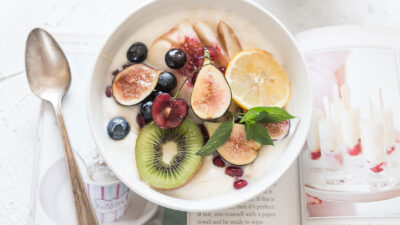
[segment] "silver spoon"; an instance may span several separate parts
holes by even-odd
[[[30,33],[27,40],[25,52],[25,64],[28,82],[33,93],[40,98],[49,102],[53,105],[63,144],[67,167],[68,172],[72,189],[78,223],[80,225],[97,225],[99,224],[87,194],[85,185],[81,176],[69,141],[62,115],[61,104],[62,99],[69,87],[71,82],[71,76],[68,62],[62,50],[55,40],[45,30],[38,28],[34,28]]]

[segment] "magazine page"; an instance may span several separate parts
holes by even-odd
[[[303,220],[303,224],[355,225],[378,224],[400,224],[400,146],[400,99],[398,46],[385,43],[386,46],[379,46],[380,42],[373,42],[367,43],[361,36],[352,48],[352,40],[356,40],[353,35],[350,41],[346,42],[345,35],[341,35],[339,28],[334,36],[340,36],[343,42],[334,46],[329,43],[324,47],[320,43],[319,48],[312,49],[307,41],[302,41],[305,36],[309,37],[317,35],[318,30],[311,31],[313,35],[302,35],[299,42],[308,46],[308,51],[303,52],[311,76],[314,98],[313,117],[306,144],[300,157],[300,164]],[[369,36],[383,41],[380,34],[376,35],[376,30],[371,29]],[[327,30],[320,30],[322,38]],[[368,40],[368,35],[363,37]],[[364,35],[367,30],[363,29]]]
[[[213,212],[204,212],[188,213],[187,221],[187,225],[222,224],[230,225],[235,224],[244,225],[248,224],[255,225],[274,225],[278,224],[293,225],[298,225],[301,220],[300,211],[300,198],[298,188],[299,184],[297,163],[294,163],[280,179],[279,181],[262,194],[251,200],[245,203],[229,209]]]

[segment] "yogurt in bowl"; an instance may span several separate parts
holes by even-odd
[[[309,124],[311,113],[311,98],[309,78],[302,58],[291,36],[281,24],[270,14],[252,3],[239,0],[214,2],[208,0],[200,2],[190,1],[171,1],[152,2],[139,9],[123,22],[111,36],[102,50],[95,67],[89,86],[88,109],[89,122],[92,133],[100,151],[108,165],[118,177],[131,189],[140,195],[158,204],[174,209],[188,211],[201,211],[214,210],[229,207],[250,199],[263,191],[275,182],[286,170],[296,158],[302,147]],[[242,178],[248,182],[247,187],[236,190],[233,184],[236,178],[225,175],[225,168],[218,167],[213,165],[213,156],[204,157],[200,168],[184,186],[170,190],[159,190],[152,188],[145,182],[140,177],[135,156],[135,146],[136,140],[141,131],[136,121],[140,106],[123,106],[104,94],[104,88],[111,84],[113,79],[112,72],[126,63],[126,52],[133,43],[138,41],[142,42],[147,46],[151,46],[155,40],[183,21],[189,24],[194,24],[198,21],[203,21],[211,26],[211,30],[216,30],[217,24],[222,20],[227,23],[235,32],[241,44],[243,50],[255,48],[267,50],[283,68],[290,79],[292,95],[291,99],[285,108],[290,114],[294,115],[299,119],[298,123],[292,123],[290,133],[285,139],[272,146],[266,145],[259,150],[257,158],[250,164],[244,167]],[[124,117],[130,126],[130,130],[124,139],[117,141],[111,140],[106,129],[109,121],[116,116]]]

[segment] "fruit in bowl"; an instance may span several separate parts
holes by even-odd
[[[307,77],[294,44],[274,20],[254,9],[254,13],[263,18],[264,23],[252,20],[245,2],[234,0],[233,10],[227,11],[215,7],[225,8],[218,2],[206,0],[200,4],[193,1],[184,2],[184,10],[179,10],[172,15],[160,11],[156,14],[150,8],[139,18],[135,14],[116,31],[106,45],[97,63],[90,88],[89,119],[95,139],[103,156],[115,174],[133,190],[144,197],[167,207],[189,211],[211,210],[232,205],[247,200],[263,190],[276,180],[296,157],[307,121],[308,97],[307,87]],[[115,141],[107,135],[106,125],[113,117],[123,117],[131,129],[123,139]],[[146,79],[146,73],[139,73],[136,80],[126,74],[139,68],[146,68],[154,74],[151,79]],[[157,178],[158,171],[148,165],[154,165],[156,159],[159,170],[167,173]],[[162,5],[164,9],[170,9],[170,0],[166,4],[161,1],[150,5]],[[101,97],[94,96],[93,92],[101,89]],[[291,114],[302,119],[301,123],[293,120]],[[126,90],[109,88],[117,85],[121,88],[127,86]],[[242,16],[240,8],[248,15]],[[174,173],[169,169],[179,167]],[[226,200],[213,201],[216,197]],[[183,152],[189,157],[182,159]],[[192,5],[190,11],[185,5]],[[209,130],[212,123],[214,130]],[[185,137],[176,139],[172,137]]]
[[[217,163],[218,158],[228,165],[224,173],[236,178],[243,177],[243,167],[255,161],[262,145],[273,145],[273,140],[279,141],[288,135],[290,121],[293,117],[282,108],[289,101],[291,90],[290,81],[285,72],[273,58],[272,54],[266,51],[257,49],[242,51],[240,41],[227,23],[220,21],[215,33],[206,22],[200,21],[193,24],[182,23],[157,39],[149,49],[148,54],[152,57],[148,65],[140,63],[146,60],[147,48],[142,42],[136,42],[127,50],[127,59],[135,63],[118,72],[113,80],[112,91],[115,101],[126,106],[142,103],[137,118],[143,118],[144,124],[136,140],[135,157],[139,175],[144,182],[157,189],[176,189],[187,183],[201,166],[202,157],[213,154],[220,155],[212,161],[221,168],[221,163]],[[198,125],[203,123],[210,138],[207,142],[203,143],[204,138]],[[235,189],[244,188],[248,183],[245,179],[240,178],[241,182],[235,181],[233,185]],[[229,111],[233,100],[242,107],[240,111]],[[119,140],[126,136],[120,135],[115,138],[113,134],[120,134],[116,131],[109,133],[111,138]],[[162,67],[163,64],[155,60],[156,55],[164,59],[166,67]],[[189,107],[196,119],[187,118]],[[229,57],[225,52],[234,55],[228,64]],[[222,66],[228,65],[227,69],[221,70]],[[216,121],[218,118],[220,123],[204,121]],[[227,113],[230,117],[222,117]],[[159,69],[152,67],[157,64]],[[175,88],[174,94],[169,93]],[[218,40],[223,40],[222,45]]]

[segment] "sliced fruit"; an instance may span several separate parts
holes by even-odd
[[[178,128],[164,130],[159,128],[153,123],[146,125],[140,132],[136,141],[135,153],[138,172],[142,180],[154,188],[161,189],[172,189],[180,187],[190,180],[200,166],[202,158],[194,154],[203,146],[203,136],[198,125],[187,119]]]
[[[117,102],[123,105],[133,105],[139,103],[151,94],[152,90],[156,87],[160,71],[143,64],[134,64],[119,72],[115,77],[113,81],[112,88],[112,92],[113,96]]]
[[[233,100],[241,107],[246,110],[259,106],[269,106],[284,107],[288,102],[291,95],[291,84],[289,78],[286,73],[274,59],[271,54],[265,51],[257,49],[253,49],[251,50],[241,51],[231,60],[226,70],[225,76],[231,88]]]
[[[149,49],[147,58],[147,62],[152,66],[159,69],[166,68],[165,57],[165,56],[169,49],[173,48],[172,44],[168,41],[163,39],[157,39],[152,45]]]
[[[242,50],[241,45],[239,40],[230,26],[228,26],[225,22],[221,20],[218,24],[217,29],[218,35],[221,42],[222,47],[224,48],[227,53],[227,55],[231,58]]]
[[[268,123],[264,124],[272,140],[276,141],[284,138],[288,135],[290,128],[290,121],[288,120],[285,121],[272,123]]]
[[[217,55],[216,60],[218,60],[220,64],[225,65],[229,62],[228,61],[226,54],[219,41],[218,40],[217,36],[208,24],[202,21],[198,21],[194,26],[194,29],[197,34],[204,45],[212,47],[216,51]]]
[[[245,129],[245,126],[241,124],[234,124],[231,134],[227,142],[223,145],[217,149],[218,152],[223,159],[228,162],[234,165],[245,165],[250,163],[254,161],[258,154],[258,150],[262,147],[259,143],[253,140],[247,141]],[[207,129],[210,135],[212,135],[218,127],[220,123],[205,122],[204,125]]]
[[[191,96],[191,107],[194,113],[201,119],[206,120],[216,119],[223,116],[230,106],[232,97],[231,91],[229,86],[223,75],[220,70],[213,65],[210,64],[209,53],[208,51],[205,51],[205,57],[203,66],[197,76],[196,82],[193,88]]]
[[[174,128],[178,127],[185,119],[187,115],[188,111],[188,107],[186,103],[183,99],[173,99],[171,95],[167,93],[162,93],[157,96],[154,100],[152,108],[152,117],[157,126],[163,129],[167,129]]]

